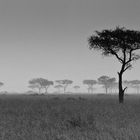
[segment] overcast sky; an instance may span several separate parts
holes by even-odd
[[[117,78],[117,74],[116,74],[120,67],[119,62],[112,57],[106,58],[100,55],[100,52],[90,51],[88,48],[88,44],[87,40],[89,36],[93,34],[95,30],[98,30],[114,28],[119,25],[132,29],[140,30],[140,0],[0,0],[0,81],[5,83],[1,90],[16,91],[20,91],[20,92],[28,90],[28,81],[33,78],[40,77],[46,78],[50,80],[69,79],[75,81],[73,85],[81,84],[82,80],[87,79],[97,79],[99,76],[104,75],[112,76]],[[132,70],[127,72],[124,76],[125,79],[140,79],[140,61],[137,61]]]

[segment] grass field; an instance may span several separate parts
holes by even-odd
[[[115,95],[52,95],[44,96],[22,95],[0,95],[0,140],[140,140],[140,96],[136,95],[131,95],[125,96],[125,104],[118,104],[118,97]]]

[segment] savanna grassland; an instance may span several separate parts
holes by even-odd
[[[129,95],[125,96],[125,104],[118,104],[118,97],[115,95],[49,95],[45,96],[37,95],[36,96],[30,95],[0,95],[0,140],[140,140],[140,96],[136,95]]]

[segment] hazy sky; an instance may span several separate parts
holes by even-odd
[[[119,25],[127,27],[127,28],[139,30],[140,28],[140,0],[0,0],[0,81],[5,83],[1,90],[16,91],[20,91],[20,92],[28,90],[28,81],[33,78],[40,77],[46,78],[50,80],[70,79],[75,81],[73,85],[77,84],[81,84],[82,80],[87,79],[96,79],[102,75],[107,75],[117,77],[116,73],[119,69],[119,62],[112,57],[108,58],[104,58],[100,54],[100,52],[94,52],[89,50],[87,40],[90,35],[92,35],[95,30],[100,30],[106,28],[108,29],[113,28]],[[124,76],[125,79],[140,79],[140,61],[137,61],[132,70],[127,72]]]

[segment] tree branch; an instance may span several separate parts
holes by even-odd
[[[122,71],[124,72],[128,69],[132,67],[133,66],[129,65]]]
[[[123,90],[123,94],[127,88],[126,86]]]
[[[126,60],[126,47],[124,47],[123,52],[124,57],[123,61],[125,64]]]
[[[118,60],[122,63],[123,63],[123,61],[118,55],[118,54],[111,49],[110,50],[111,54],[115,55]]]
[[[125,63],[127,64],[131,62],[132,60],[132,52],[135,50],[131,49],[129,53],[129,60]]]

